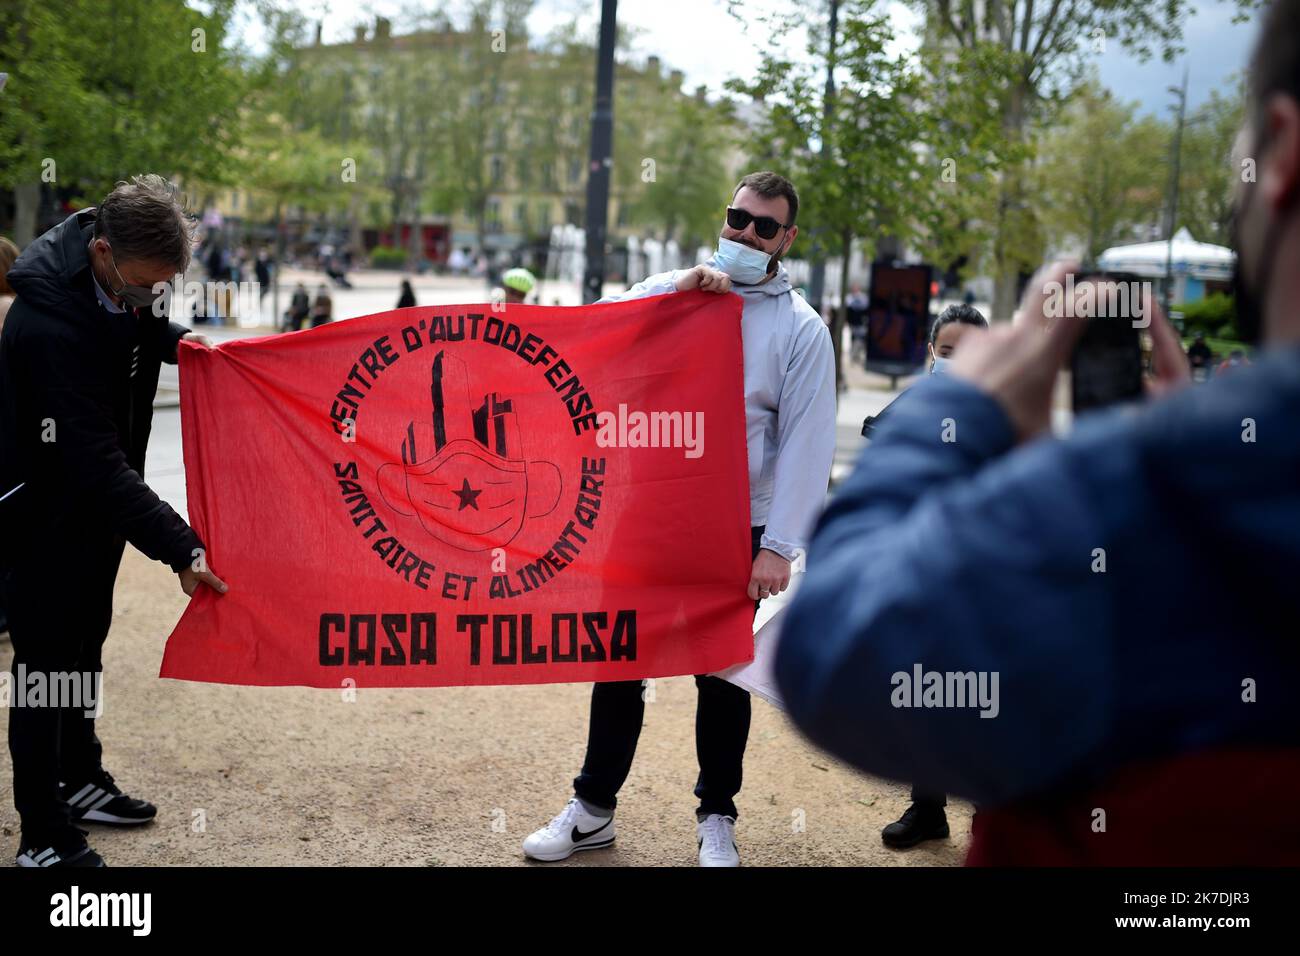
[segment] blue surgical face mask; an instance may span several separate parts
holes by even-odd
[[[768,276],[768,265],[771,258],[769,254],[724,237],[720,237],[718,247],[714,257],[715,268],[727,274],[736,283],[750,285],[761,283]]]
[[[931,374],[947,374],[952,361],[951,359],[942,356],[936,355],[931,370]]]

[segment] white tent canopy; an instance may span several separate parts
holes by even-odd
[[[1172,237],[1172,272],[1174,276],[1185,276],[1205,280],[1229,280],[1232,275],[1236,255],[1231,249],[1194,240],[1187,228],[1183,226]],[[1170,241],[1158,241],[1107,248],[1098,259],[1098,267],[1107,271],[1130,272],[1143,277],[1164,278],[1170,258]]]

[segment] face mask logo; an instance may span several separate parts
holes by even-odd
[[[527,460],[523,455],[513,401],[489,392],[477,409],[470,410],[467,369],[462,361],[439,351],[432,364],[432,426],[411,422],[402,445],[402,461],[384,464],[377,474],[382,497],[398,514],[417,517],[425,532],[442,542],[467,551],[479,551],[506,546],[521,531],[527,519],[546,515],[556,507],[562,487],[559,469],[549,461]]]
[[[717,250],[714,257],[715,267],[730,276],[733,282],[746,285],[752,285],[761,282],[767,277],[769,264],[773,257],[766,253],[730,239],[720,238]]]

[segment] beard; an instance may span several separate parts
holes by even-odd
[[[1242,340],[1251,345],[1259,345],[1264,337],[1264,313],[1273,270],[1279,253],[1283,230],[1290,220],[1295,203],[1295,193],[1266,226],[1262,242],[1257,248],[1255,281],[1251,282],[1246,275],[1243,236],[1246,215],[1254,196],[1257,184],[1252,182],[1243,194],[1239,192],[1233,205],[1230,227],[1230,242],[1236,256],[1233,271],[1232,286],[1237,329]],[[1257,152],[1262,149],[1262,144],[1256,147]]]
[[[775,274],[778,269],[778,265],[781,260],[784,253],[779,243],[776,251],[770,253],[756,242],[750,242],[737,236],[732,240],[760,252],[766,253],[769,257],[766,273],[770,276]]]
[[[1230,227],[1230,243],[1235,255],[1232,279],[1232,287],[1236,328],[1241,339],[1252,346],[1258,344],[1262,336],[1263,314],[1262,294],[1267,278],[1267,266],[1262,270],[1260,294],[1256,294],[1245,274],[1244,261],[1245,257],[1242,240],[1242,224],[1249,202],[1248,198],[1236,202],[1232,211]],[[1263,251],[1265,256],[1269,256],[1267,244]]]

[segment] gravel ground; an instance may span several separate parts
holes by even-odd
[[[354,702],[343,701],[341,692],[296,688],[245,688],[158,680],[164,640],[185,604],[172,573],[128,547],[118,583],[113,629],[106,648],[105,712],[99,726],[108,768],[127,792],[158,804],[157,823],[136,832],[95,827],[90,840],[111,865],[525,865],[519,843],[563,806],[584,751],[589,684],[359,691]],[[744,863],[751,865],[960,865],[968,842],[970,807],[950,806],[951,839],[901,853],[883,848],[878,831],[907,808],[907,787],[859,774],[807,744],[779,710],[755,698],[737,837]],[[694,865],[694,682],[685,677],[658,681],[648,709],[635,765],[620,798],[617,844],[549,866]],[[7,747],[0,755],[0,850],[12,860],[20,838]],[[0,666],[8,668],[12,653],[8,640],[0,638]]]

